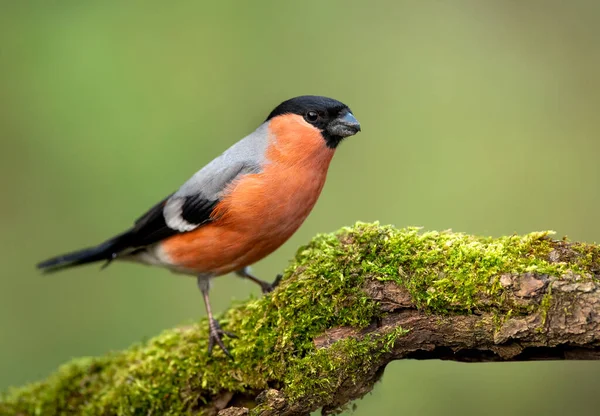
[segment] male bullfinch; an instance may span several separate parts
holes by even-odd
[[[360,124],[346,105],[334,99],[318,96],[300,96],[281,103],[254,132],[233,145],[195,174],[175,192],[157,204],[136,221],[132,228],[96,246],[53,258],[38,264],[38,268],[51,272],[93,262],[123,260],[164,267],[174,272],[195,276],[203,297],[209,320],[209,354],[216,342],[228,356],[229,354],[221,338],[223,334],[233,336],[222,330],[212,314],[209,299],[209,283],[211,278],[233,272],[260,285],[264,294],[272,289],[272,285],[253,276],[248,267],[277,249],[299,228],[314,206],[324,185],[329,165],[337,147],[343,139],[360,131]]]

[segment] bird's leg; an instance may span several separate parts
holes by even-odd
[[[223,343],[221,336],[224,335],[235,338],[236,335],[226,331],[222,330],[217,320],[213,316],[209,300],[210,278],[202,275],[197,277],[197,284],[202,293],[208,317],[209,321],[209,337],[208,354],[211,355],[215,342],[228,357],[233,358]]]
[[[240,277],[246,278],[257,284],[261,287],[263,294],[269,293],[275,289],[279,283],[283,275],[277,275],[276,279],[272,284],[257,278],[250,271],[250,267],[245,267],[241,269],[234,272]]]

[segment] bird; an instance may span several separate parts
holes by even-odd
[[[209,299],[210,279],[232,272],[259,285],[263,293],[268,293],[278,283],[280,276],[272,284],[257,278],[250,271],[250,266],[273,252],[291,237],[309,215],[322,191],[330,163],[339,144],[346,138],[357,134],[362,128],[348,106],[337,100],[321,96],[305,95],[284,101],[273,109],[263,123],[253,132],[234,144],[194,174],[175,192],[160,201],[135,221],[132,227],[98,245],[48,259],[36,265],[46,274],[89,263],[104,262],[103,268],[115,261],[127,261],[165,268],[172,272],[195,277],[203,298],[209,325],[208,354],[212,353],[216,343],[227,356],[231,357],[222,336],[235,337],[232,333],[223,330],[212,312]]]

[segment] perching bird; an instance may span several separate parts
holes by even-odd
[[[133,227],[97,246],[56,257],[38,264],[38,268],[51,272],[93,262],[123,260],[164,267],[174,272],[196,276],[205,304],[209,320],[209,354],[216,342],[228,356],[229,354],[220,336],[230,334],[222,330],[212,314],[209,299],[209,283],[211,278],[233,272],[258,284],[265,293],[272,289],[271,284],[258,279],[249,272],[248,266],[267,256],[288,240],[304,221],[314,206],[324,185],[329,165],[337,147],[343,139],[360,131],[360,124],[346,105],[333,99],[319,96],[300,96],[281,103],[254,132],[233,145],[195,174],[174,193],[161,201],[136,221]]]

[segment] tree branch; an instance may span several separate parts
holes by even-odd
[[[46,380],[8,392],[0,402],[0,415],[56,414],[172,414],[191,413],[211,415],[303,415],[320,408],[327,415],[371,390],[389,362],[402,358],[468,361],[501,361],[555,359],[600,359],[600,248],[595,245],[552,240],[547,232],[490,239],[449,232],[420,233],[417,229],[399,230],[374,224],[360,224],[334,234],[317,236],[309,245],[301,248],[279,287],[270,295],[232,307],[221,318],[222,326],[240,337],[226,340],[234,357],[231,361],[218,350],[211,358],[207,354],[207,322],[169,330],[144,344],[102,357],[79,359],[65,365]]]

